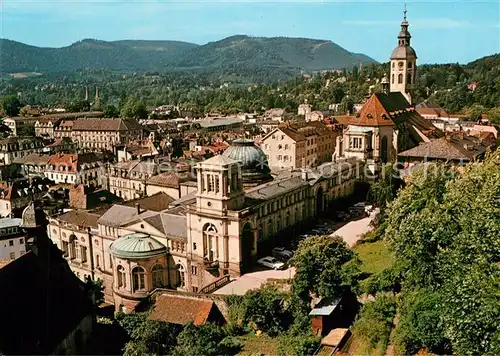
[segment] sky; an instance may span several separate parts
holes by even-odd
[[[387,62],[396,44],[405,2],[401,0],[376,1],[372,0],[245,0],[172,0],[0,0],[0,37],[42,47],[62,47],[86,38],[92,38],[106,41],[128,39],[159,40],[177,40],[202,44],[238,34],[269,37],[278,36],[312,38],[332,41],[352,52],[363,53],[381,62]],[[438,0],[418,1],[406,0],[412,42],[421,63],[466,63],[481,57],[500,52],[500,0]]]

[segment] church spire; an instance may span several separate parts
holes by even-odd
[[[410,42],[411,36],[408,30],[409,24],[407,20],[407,12],[406,3],[404,8],[403,15],[403,20],[401,24],[401,30],[399,34],[398,35],[398,46],[404,47],[406,46],[410,46]]]

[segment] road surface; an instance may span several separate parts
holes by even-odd
[[[282,279],[284,280],[293,278],[296,270],[292,267],[288,268],[288,269],[279,271],[273,270],[266,270],[248,273],[236,278],[228,284],[214,292],[213,294],[219,294],[228,295],[232,294],[237,295],[244,295],[248,291],[254,289],[258,289],[269,279]]]
[[[353,247],[360,238],[366,233],[372,230],[370,224],[377,214],[379,210],[376,210],[371,212],[369,216],[355,221],[352,221],[343,226],[331,234],[331,236],[339,236],[350,246],[348,247]]]

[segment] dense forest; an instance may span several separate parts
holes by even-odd
[[[330,104],[340,103],[340,111],[345,112],[355,103],[361,102],[373,91],[380,90],[379,80],[389,71],[388,63],[364,65],[361,69],[357,66],[341,71],[319,72],[313,75],[303,75],[270,84],[261,84],[257,81],[252,82],[251,77],[226,71],[200,71],[134,74],[118,73],[107,70],[81,70],[63,74],[50,74],[36,77],[0,79],[0,96],[16,95],[22,104],[40,104],[44,106],[59,106],[68,107],[84,100],[85,86],[89,87],[90,101],[93,101],[95,87],[99,88],[101,110],[107,105],[113,105],[121,109],[131,95],[150,108],[164,104],[178,105],[192,109],[201,114],[214,110],[226,113],[262,111],[269,108],[282,107],[292,113],[296,112],[297,106],[307,100],[316,110],[326,110]],[[416,103],[428,100],[440,105],[450,112],[467,114],[473,117],[486,112],[494,122],[500,123],[500,54],[479,59],[466,65],[448,64],[419,66],[417,86],[414,97]],[[259,75],[266,75],[267,68],[263,68]],[[471,83],[476,83],[476,89],[470,88]]]
[[[302,70],[338,69],[355,65],[373,63],[374,60],[365,55],[352,53],[330,41],[299,38],[273,37],[269,38],[238,35],[202,45],[176,41],[152,41],[130,40],[109,42],[90,39],[86,39],[63,48],[43,48],[27,45],[13,41],[0,39],[0,74],[32,74],[37,73],[45,75],[56,73],[100,69],[130,73],[135,71],[143,73],[148,71],[205,72],[224,74],[231,76],[242,76],[257,82],[271,82],[290,78],[297,75]]]

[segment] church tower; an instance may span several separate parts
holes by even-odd
[[[406,98],[410,104],[412,103],[411,96],[411,91],[415,88],[416,74],[416,66],[417,56],[415,51],[410,44],[411,36],[408,30],[409,24],[406,17],[407,11],[405,6],[403,20],[401,24],[401,30],[398,36],[398,45],[391,54],[391,64],[390,91],[393,92],[401,92]]]

